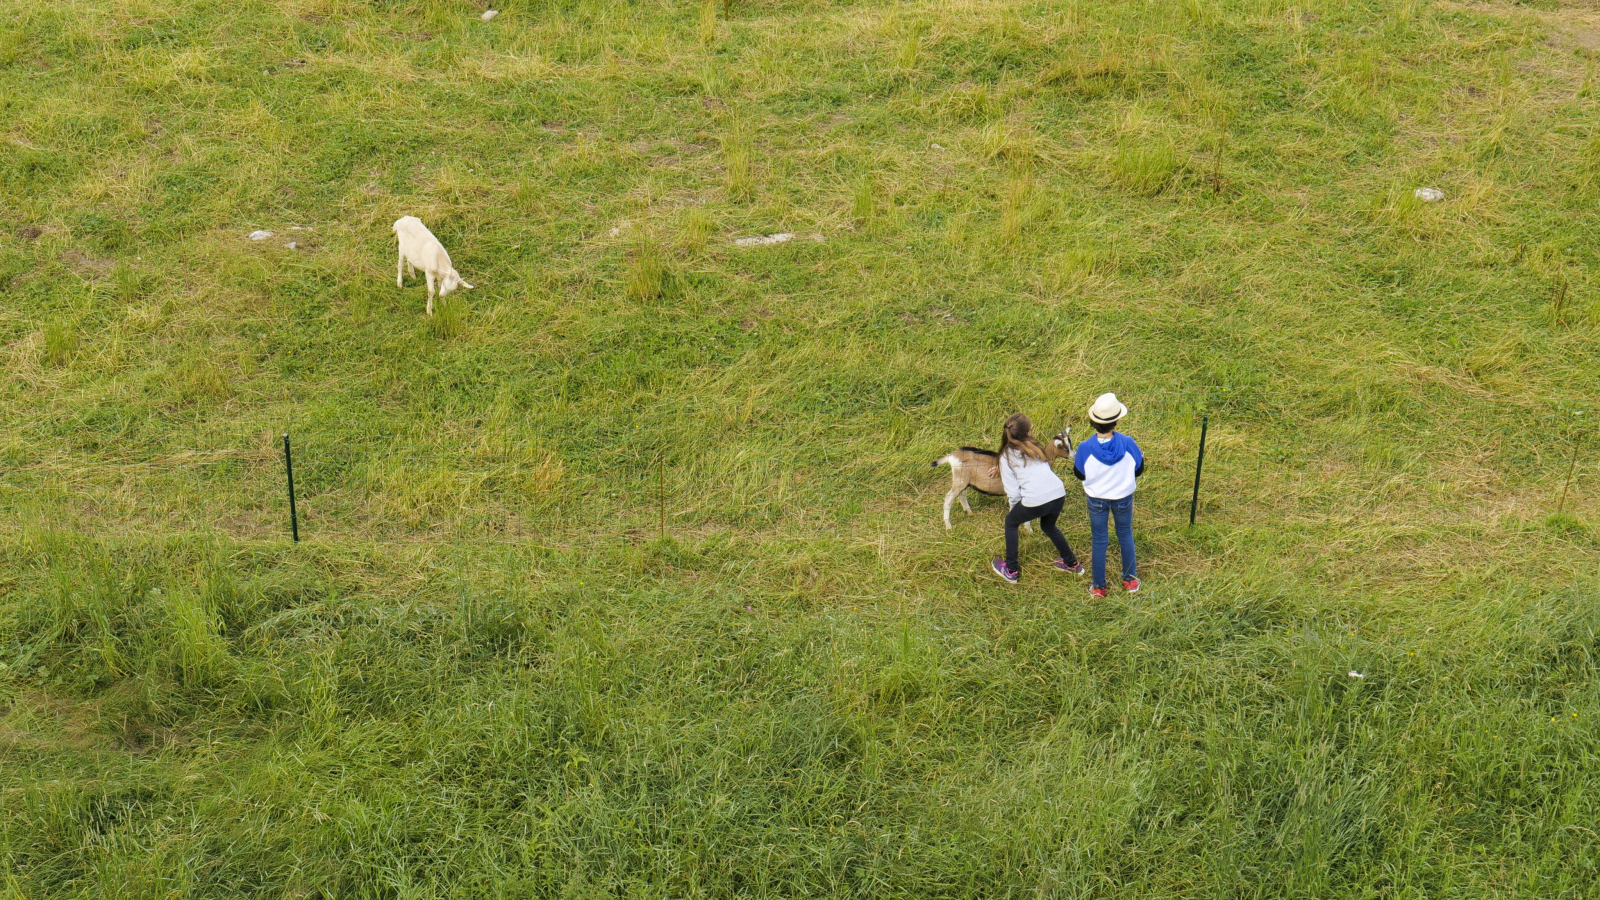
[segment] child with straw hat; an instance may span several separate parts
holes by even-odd
[[[1127,408],[1111,392],[1100,396],[1089,409],[1089,417],[1097,435],[1079,443],[1074,458],[1074,474],[1083,483],[1091,526],[1093,580],[1089,591],[1095,599],[1107,597],[1106,560],[1109,543],[1108,519],[1114,519],[1122,565],[1123,587],[1130,593],[1139,591],[1140,583],[1136,576],[1136,559],[1132,529],[1133,499],[1137,477],[1145,470],[1142,452],[1134,439],[1116,431],[1117,422],[1127,414]]]

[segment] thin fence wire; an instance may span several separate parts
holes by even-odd
[[[749,422],[737,427],[758,434],[782,433],[787,456],[721,459],[710,462],[693,448],[681,451],[688,459],[672,463],[673,444],[659,441],[661,429],[644,422],[622,438],[639,435],[639,448],[619,447],[599,466],[560,471],[560,487],[541,506],[546,513],[584,492],[636,492],[648,488],[658,531],[668,522],[716,518],[719,505],[761,516],[777,502],[827,503],[819,483],[865,484],[885,477],[881,456],[869,460],[850,448],[851,437],[830,442],[813,436],[820,432],[855,432],[858,440],[871,438],[872,426],[813,419],[787,423]],[[321,440],[315,432],[294,433],[296,481],[302,504],[334,502],[350,511],[361,503],[362,480],[393,466],[420,471],[389,473],[402,479],[431,469],[441,477],[525,479],[549,467],[572,466],[561,447],[535,443],[523,449],[501,450],[512,438],[472,435],[460,446],[418,447],[416,440],[443,442],[450,438],[414,432],[380,432]],[[195,428],[184,434],[195,446],[130,452],[62,451],[26,454],[14,446],[1,458],[0,485],[6,480],[88,482],[167,475],[208,484],[232,478],[244,494],[260,493],[264,502],[287,505],[283,452],[274,432]],[[1516,446],[1532,421],[1549,429],[1554,439],[1540,443],[1520,471],[1558,478],[1570,469],[1573,495],[1586,497],[1592,462],[1578,449],[1591,420],[1586,409],[1568,407],[1533,418],[1521,407],[1499,409],[1479,418],[1477,446],[1492,456],[1485,465],[1515,476],[1498,446]],[[1158,486],[1156,495],[1182,504],[1181,518],[1187,518],[1192,500],[1186,475],[1192,472],[1207,407],[1160,410],[1160,394],[1142,393],[1138,430],[1167,429],[1169,457],[1161,463],[1174,484]],[[1425,438],[1353,443],[1345,459],[1354,478],[1373,480],[1370,501],[1389,489],[1393,477],[1427,461]],[[1240,472],[1227,444],[1208,446],[1199,507],[1202,520]],[[443,522],[495,511],[464,504],[454,512],[433,517]],[[801,469],[827,468],[825,477],[803,487],[796,477]],[[1251,465],[1271,465],[1271,456],[1254,444],[1244,458]],[[919,476],[908,468],[892,477],[897,491]],[[1242,426],[1210,406],[1209,417],[1230,429]],[[1382,418],[1348,424],[1348,430],[1382,427]],[[934,476],[925,492],[943,493],[941,478]],[[1072,429],[1074,441],[1091,433],[1086,424]],[[684,402],[677,410],[724,408]],[[485,504],[496,506],[495,487],[483,495]],[[738,484],[704,478],[711,471]],[[671,511],[660,494],[672,494]],[[1193,393],[1166,395],[1191,400]],[[914,467],[926,478],[925,462]],[[1062,414],[1056,422],[1079,418]],[[804,450],[803,465],[793,456]]]

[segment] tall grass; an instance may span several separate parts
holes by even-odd
[[[1180,163],[1175,149],[1169,144],[1160,140],[1150,143],[1127,140],[1119,145],[1112,160],[1112,167],[1116,180],[1131,191],[1144,195],[1156,194],[1172,186],[1180,170]]]
[[[874,183],[870,174],[866,174],[857,179],[853,193],[851,214],[861,226],[871,224],[876,212],[876,201]]]
[[[0,796],[0,886],[15,897],[1592,897],[1597,876],[1597,478],[1596,119],[1583,15],[1559,5],[1197,3],[527,4],[482,23],[479,6],[306,3],[217,8],[184,0],[0,3]],[[986,577],[1005,503],[981,496],[944,531],[935,459],[960,444],[988,445],[1011,410],[1083,437],[1085,408],[1107,389],[1124,399],[1149,464],[1135,496],[1143,591],[1093,602],[1037,536],[1024,538],[1021,585]],[[475,290],[445,297],[426,318],[420,284],[394,288],[392,220],[410,212],[429,222]],[[281,434],[293,432],[301,544],[289,542]],[[1210,422],[1197,526],[1187,524],[1201,418]],[[1061,523],[1081,554],[1090,536],[1076,500]],[[780,231],[803,239],[753,248],[732,239]]]
[[[729,198],[748,201],[755,197],[755,185],[749,145],[744,137],[737,132],[723,141],[724,181]]]
[[[76,329],[69,323],[58,320],[47,323],[43,331],[44,345],[44,356],[46,364],[52,366],[63,366],[70,360],[78,348],[78,335]]]
[[[661,296],[666,276],[665,269],[659,249],[653,240],[642,239],[635,242],[630,259],[626,289],[627,296],[637,302],[647,302],[655,300]]]
[[[698,28],[698,34],[701,45],[705,47],[711,47],[715,43],[717,35],[717,13],[715,0],[705,0],[701,5]]]

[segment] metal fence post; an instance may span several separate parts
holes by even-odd
[[[1199,491],[1208,425],[1208,414],[1202,420],[1202,432],[1199,445],[1191,505],[1190,522],[1191,526],[1195,524]]]
[[[293,542],[298,542],[298,526],[293,474],[291,446],[289,433],[283,433],[283,443],[291,521]]]

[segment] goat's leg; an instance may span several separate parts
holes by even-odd
[[[964,486],[960,493],[960,503],[966,514],[970,515],[972,511],[968,500],[967,491]]]
[[[944,499],[943,516],[945,526],[947,530],[952,528],[950,517],[950,512],[952,504],[955,498],[960,495],[964,507],[966,504],[964,488],[959,490],[952,488],[946,495]]]
[[[430,271],[425,272],[428,294],[426,312],[428,316],[432,316],[434,307],[435,286],[433,273]]]
[[[406,265],[408,277],[415,278],[415,269],[413,264],[408,259]]]
[[[397,287],[404,287],[404,271],[406,263],[406,257],[402,248],[399,252],[399,258],[397,264]]]

